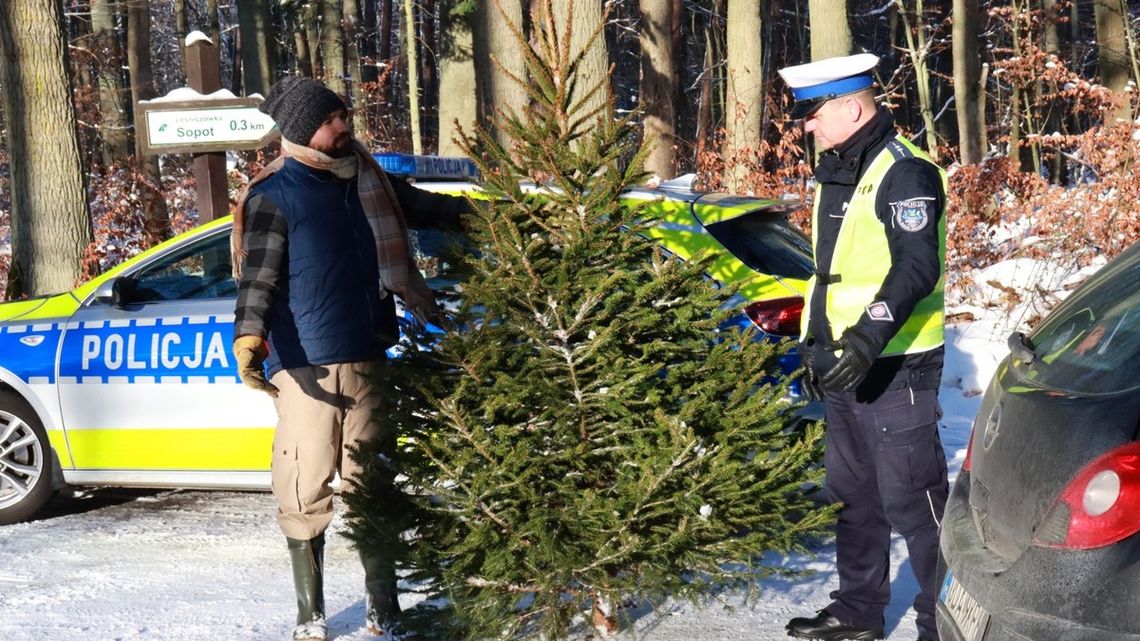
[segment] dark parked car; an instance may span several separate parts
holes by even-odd
[[[957,477],[942,521],[938,625],[943,641],[1140,641],[1140,384],[1140,243],[1136,243],[1076,290],[1029,335],[1015,334],[1009,338],[1011,354],[999,367],[979,410],[961,473]]]

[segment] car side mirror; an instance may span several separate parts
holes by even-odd
[[[1027,365],[1032,363],[1038,356],[1035,351],[1033,346],[1026,335],[1021,332],[1014,332],[1007,338],[1007,345],[1014,359],[1018,360]]]
[[[125,307],[135,301],[138,284],[137,278],[130,276],[123,276],[114,280],[112,287],[112,301],[115,306],[121,308]]]

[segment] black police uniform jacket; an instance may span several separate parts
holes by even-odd
[[[876,195],[875,211],[886,231],[892,267],[876,299],[890,301],[896,321],[868,321],[865,314],[857,326],[874,340],[875,353],[879,353],[905,321],[916,303],[933,290],[942,272],[938,251],[938,219],[933,219],[919,231],[907,231],[894,224],[891,203],[918,198],[932,199],[930,212],[940,217],[945,208],[946,197],[938,168],[922,158],[898,160],[885,175]],[[896,135],[893,119],[885,109],[880,109],[875,117],[842,144],[823,153],[815,170],[815,178],[821,184],[815,259],[817,266],[830,264],[847,206],[861,177],[874,159]],[[938,389],[944,357],[944,347],[939,347],[922,353],[878,358],[858,390],[858,396],[872,399],[887,389]],[[814,345],[800,347],[813,350],[819,372],[826,372],[836,363],[836,357],[823,337],[833,336],[825,311],[826,297],[818,291],[812,299],[809,335],[815,338]]]

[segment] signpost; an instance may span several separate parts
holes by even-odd
[[[229,207],[229,197],[225,172],[225,151],[259,149],[279,135],[272,118],[256,109],[262,99],[233,97],[217,98],[208,95],[221,90],[217,46],[198,31],[187,37],[186,56],[188,84],[193,91],[177,90],[165,98],[137,102],[135,108],[139,149],[144,154],[193,154],[197,188],[199,220],[203,222],[227,215]],[[190,94],[172,99],[178,92]]]
[[[201,153],[215,151],[259,149],[278,135],[271,118],[257,109],[260,99],[252,98],[234,98],[179,101],[145,101],[139,103],[137,122],[144,123],[142,144],[144,153],[158,154],[177,153]]]

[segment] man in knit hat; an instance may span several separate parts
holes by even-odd
[[[344,490],[351,491],[360,471],[349,450],[371,440],[394,444],[393,429],[383,422],[381,400],[372,387],[372,374],[398,336],[393,294],[398,294],[415,315],[429,319],[436,311],[434,300],[408,248],[408,227],[459,230],[459,215],[467,210],[466,200],[421,191],[384,173],[350,131],[345,103],[329,89],[309,78],[287,77],[274,84],[260,109],[272,117],[282,133],[282,154],[252,181],[235,218],[233,241],[235,274],[238,278],[234,349],[242,382],[273,397],[278,415],[272,459],[272,486],[278,505],[277,520],[288,542],[298,606],[294,641],[327,639],[323,593],[324,532],[333,518],[333,479],[339,473]],[[366,584],[366,626],[374,635],[394,640],[398,607],[394,561],[360,549]]]

